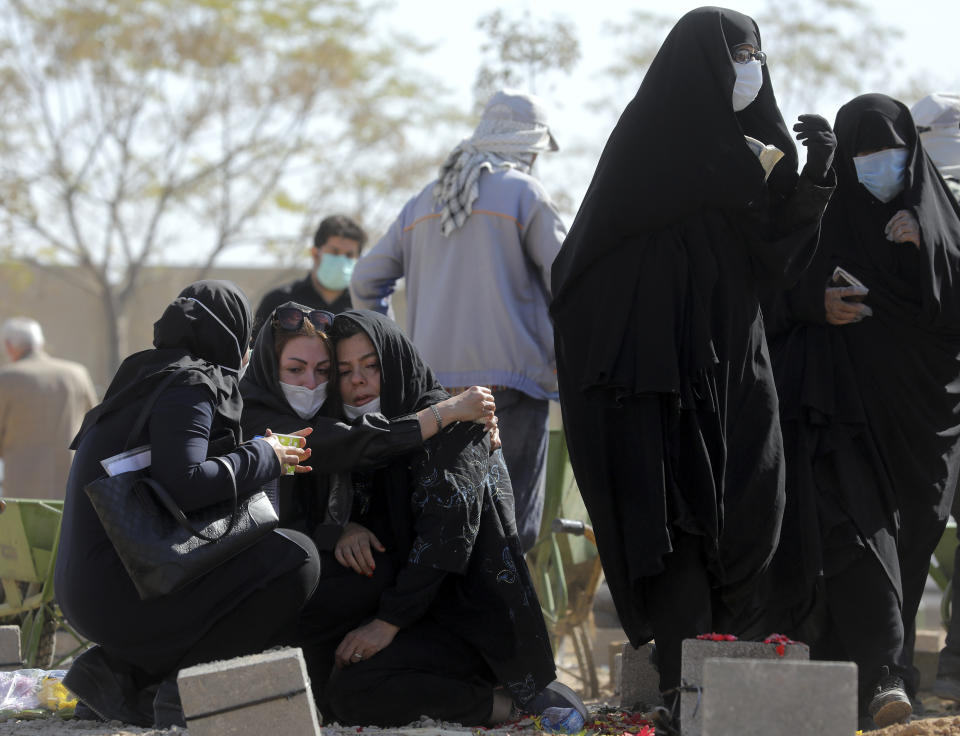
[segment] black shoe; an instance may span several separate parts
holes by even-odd
[[[74,718],[78,720],[94,721],[99,722],[106,722],[100,716],[82,701],[78,701],[74,711]]]
[[[581,699],[572,689],[556,680],[549,684],[523,707],[524,712],[537,716],[550,707],[571,708],[577,711],[585,721],[587,717],[587,710]]]
[[[153,711],[154,727],[160,729],[168,729],[175,725],[186,729],[186,723],[175,675],[162,682],[157,690],[153,703]]]
[[[93,646],[75,659],[62,682],[91,711],[105,721],[115,720],[140,727],[153,726],[152,691],[145,691],[137,686],[132,675],[111,662],[100,646]]]
[[[874,690],[868,707],[868,711],[877,727],[882,728],[897,723],[905,722],[912,712],[910,700],[906,693],[903,680],[899,676],[891,674],[888,667],[884,666],[881,670],[882,674]]]

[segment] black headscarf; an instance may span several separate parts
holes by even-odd
[[[766,64],[763,68],[763,84],[755,101],[739,113],[732,108],[732,93],[736,78],[730,48],[745,43],[761,48],[759,28],[751,18],[735,11],[717,7],[702,7],[685,14],[674,26],[650,66],[637,93],[622,114],[607,143],[581,207],[552,269],[554,305],[563,302],[568,287],[599,257],[630,239],[658,230],[704,209],[745,209],[760,198],[764,185],[764,171],[744,140],[744,134],[777,147],[786,154],[774,169],[776,179],[792,184],[789,174],[797,171],[797,152],[777,105]]]
[[[279,357],[276,353],[275,344],[276,337],[272,320],[267,319],[259,331],[255,341],[249,367],[240,383],[244,402],[243,429],[246,436],[261,433],[268,427],[279,434],[315,425],[314,419],[304,420],[291,408],[280,386],[279,373]],[[316,415],[316,420],[328,416],[328,407],[336,404],[335,396],[337,381],[332,378],[335,373],[335,356],[331,353],[331,376],[327,389],[327,399]],[[292,307],[309,313],[310,308],[289,300],[276,309]]]
[[[168,374],[181,368],[187,369],[173,381],[177,385],[203,385],[212,395],[224,432],[210,439],[210,455],[226,453],[241,441],[240,419],[242,407],[238,378],[245,346],[249,344],[252,316],[248,301],[242,291],[229,281],[204,280],[189,284],[168,306],[154,326],[154,349],[138,352],[126,358],[119,368],[99,405],[88,412],[78,433],[70,446],[75,449],[88,431],[106,414],[145,398]]]
[[[415,413],[449,397],[430,368],[424,361],[412,343],[393,320],[379,313],[367,310],[349,310],[336,315],[334,325],[346,321],[356,324],[369,337],[379,356],[381,368],[381,413],[389,419]]]
[[[954,287],[960,255],[960,209],[933,163],[923,149],[909,109],[901,102],[881,94],[866,94],[853,99],[839,110],[835,123],[838,145],[835,165],[838,178],[837,200],[828,208],[824,223],[825,240],[829,234],[834,242],[846,241],[842,248],[844,261],[851,271],[870,288],[869,303],[894,311],[928,329],[960,334],[960,290]],[[859,152],[903,145],[908,151],[903,192],[888,203],[880,202],[858,181],[853,159]],[[899,209],[911,209],[919,222],[922,235],[922,258],[917,260],[911,245],[886,241],[883,234],[885,224]]]

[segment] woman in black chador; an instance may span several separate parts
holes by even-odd
[[[923,150],[910,113],[903,103],[872,93],[854,99],[837,112],[837,190],[824,218],[821,246],[813,264],[796,287],[781,295],[768,312],[768,326],[788,458],[787,501],[781,546],[772,567],[777,602],[798,630],[821,631],[812,653],[821,658],[853,659],[859,666],[862,706],[881,727],[911,713],[901,677],[912,678],[903,640],[918,609],[931,555],[947,521],[960,464],[960,356],[960,213],[943,180]],[[833,273],[838,266],[850,276]]]
[[[500,452],[492,455],[484,426],[471,422],[448,423],[438,414],[435,418],[443,429],[414,453],[384,463],[379,469],[353,473],[351,522],[366,533],[353,541],[355,555],[370,553],[376,570],[386,567],[390,575],[376,606],[344,635],[336,650],[337,668],[324,695],[323,715],[344,723],[392,726],[407,724],[423,715],[473,726],[506,720],[512,705],[537,713],[549,705],[584,708],[573,692],[556,682],[551,646],[517,535],[509,477]],[[337,351],[340,391],[346,413],[378,412],[387,417],[405,416],[436,405],[448,397],[412,344],[392,320],[375,312],[355,310],[337,314],[332,333]],[[341,575],[322,577],[316,595],[335,613],[346,591]],[[346,621],[355,613],[344,610]]]
[[[808,163],[798,177],[796,150],[777,107],[756,23],[740,13],[710,6],[689,12],[672,29],[609,139],[579,213],[552,269],[554,319],[563,420],[574,471],[596,531],[599,552],[621,622],[634,647],[656,637],[663,692],[679,685],[681,640],[714,630],[741,633],[755,603],[757,582],[776,548],[784,500],[782,447],[775,394],[759,306],[762,289],[778,287],[801,274],[815,251],[821,214],[833,188],[829,166],[836,139],[821,117],[806,114],[795,127],[808,149]]]
[[[318,554],[309,537],[287,529],[271,532],[215,570],[166,595],[142,601],[83,488],[104,474],[100,461],[120,453],[126,446],[151,445],[151,474],[186,512],[231,499],[234,491],[243,499],[280,475],[283,464],[297,464],[309,452],[283,446],[273,437],[242,442],[240,424],[242,404],[237,380],[250,338],[251,313],[246,298],[231,282],[199,281],[185,288],[154,325],[154,349],[134,353],[123,361],[100,404],[88,413],[72,446],[77,450],[68,479],[55,576],[58,603],[71,624],[96,645],[76,658],[63,682],[99,717],[145,726],[185,725],[176,682],[177,670],[195,664],[257,652],[287,640],[319,577]],[[179,369],[184,369],[159,394],[139,437],[128,438],[146,402],[161,382]]]

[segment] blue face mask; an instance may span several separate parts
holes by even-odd
[[[885,203],[890,201],[903,190],[905,181],[905,168],[909,151],[905,148],[894,148],[880,151],[866,155],[854,157],[853,161],[857,174],[858,179],[869,192],[879,200]]]
[[[322,252],[320,262],[315,272],[317,279],[322,286],[332,291],[341,291],[348,288],[356,259],[343,255],[335,255]]]

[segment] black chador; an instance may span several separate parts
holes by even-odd
[[[589,190],[552,270],[554,320],[563,421],[575,474],[595,529],[604,569],[622,625],[634,646],[656,637],[661,656],[661,689],[678,684],[680,639],[716,628],[736,632],[756,603],[756,584],[776,548],[784,502],[783,456],[776,397],[759,306],[761,293],[798,277],[815,253],[821,214],[832,190],[827,147],[816,156],[827,163],[797,176],[797,153],[776,103],[767,65],[754,100],[736,112],[733,105],[740,76],[731,54],[746,45],[754,54],[761,50],[760,34],[752,18],[722,8],[700,8],[685,15],[671,31],[607,142]],[[783,154],[771,170],[770,146]],[[819,118],[823,134],[832,139],[828,125]]]
[[[842,643],[822,649],[822,656],[856,659],[861,669],[861,684],[871,685],[881,666],[899,659],[904,632],[917,612],[931,555],[947,520],[960,466],[960,400],[960,212],[936,169],[921,147],[911,115],[903,103],[872,93],[854,99],[837,112],[837,191],[825,215],[820,249],[812,266],[797,286],[777,299],[768,312],[768,325],[788,456],[788,505],[781,546],[772,568],[776,597],[786,621],[800,630],[838,634]],[[827,324],[825,288],[838,265],[869,289],[864,302],[873,313],[849,324]],[[902,189],[875,196],[860,182],[853,158],[894,148],[904,151]],[[920,243],[894,242],[887,237],[887,224],[901,209],[911,213],[919,225]],[[849,595],[850,585],[840,582],[855,576],[866,583],[858,601]]]

